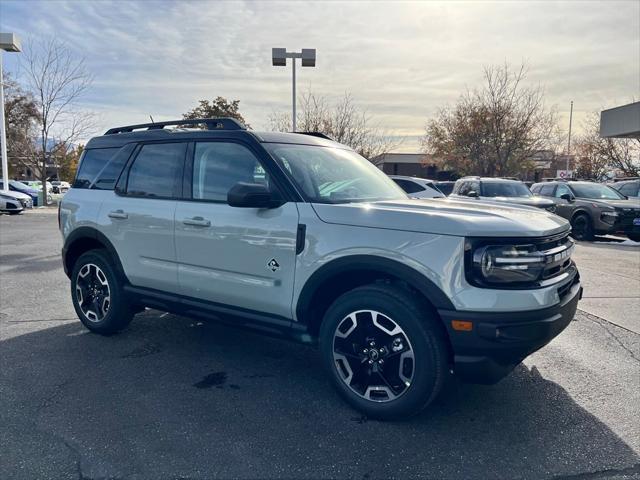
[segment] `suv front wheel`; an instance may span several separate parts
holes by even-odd
[[[390,285],[371,285],[357,288],[340,296],[329,308],[322,323],[320,334],[320,347],[324,362],[334,385],[342,396],[354,407],[369,417],[383,419],[396,419],[416,414],[429,404],[439,392],[448,373],[447,350],[444,334],[427,306],[403,289]]]
[[[105,250],[92,250],[81,255],[75,263],[71,278],[71,293],[75,310],[82,323],[91,331],[102,334],[113,334],[125,328],[132,320],[134,313],[126,299],[122,287],[122,282],[112,266],[113,262]]]

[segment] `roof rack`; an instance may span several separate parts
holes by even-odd
[[[325,134],[320,132],[317,132],[310,131],[306,132],[291,132],[293,133],[307,135],[325,139],[333,141],[333,139]]]
[[[207,130],[215,130],[219,129],[230,130],[246,130],[246,126],[237,120],[229,117],[213,118],[186,119],[148,123],[111,128],[104,135],[132,132],[134,130],[157,130],[162,129],[166,126],[183,125],[206,125]]]

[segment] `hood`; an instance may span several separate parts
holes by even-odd
[[[31,196],[28,195],[19,191],[15,191],[11,190],[8,191],[0,190],[0,193],[4,195],[9,196],[13,198],[18,199],[31,200]]]
[[[554,201],[544,198],[533,196],[529,197],[494,197],[490,198],[486,197],[483,197],[483,201],[507,203],[522,205],[532,206],[540,208],[547,208],[555,205]]]
[[[526,206],[508,205],[497,202],[474,201],[462,201],[451,199],[418,199],[364,203],[334,204],[313,204],[314,209],[321,220],[330,223],[365,227],[469,237],[535,237],[546,236],[568,231],[570,225],[565,219],[540,209]]]
[[[614,207],[620,209],[627,209],[632,208],[636,209],[640,208],[640,200],[636,199],[629,199],[625,200],[621,199],[617,200],[597,199],[578,198],[577,200],[584,202],[591,203],[601,207]]]

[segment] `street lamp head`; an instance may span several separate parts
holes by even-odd
[[[275,66],[286,66],[286,59],[287,57],[286,52],[286,48],[272,48],[272,65]]]
[[[19,39],[16,34],[10,33],[0,33],[0,49],[9,52],[21,52],[21,43]]]
[[[315,67],[316,59],[316,49],[301,49],[301,61],[302,67]]]

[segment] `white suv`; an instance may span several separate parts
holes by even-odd
[[[496,382],[533,351],[542,347],[567,326],[574,315],[582,289],[572,255],[568,221],[539,209],[443,200],[434,203],[411,199],[380,170],[345,146],[315,135],[254,132],[230,119],[203,119],[118,127],[87,143],[73,188],[62,198],[59,225],[64,239],[63,262],[71,283],[71,295],[77,315],[88,329],[108,335],[125,327],[137,312],[146,307],[188,315],[207,316],[319,346],[329,378],[346,400],[370,417],[395,418],[414,414],[433,401],[450,371],[471,382]],[[199,124],[207,129],[164,127]]]

